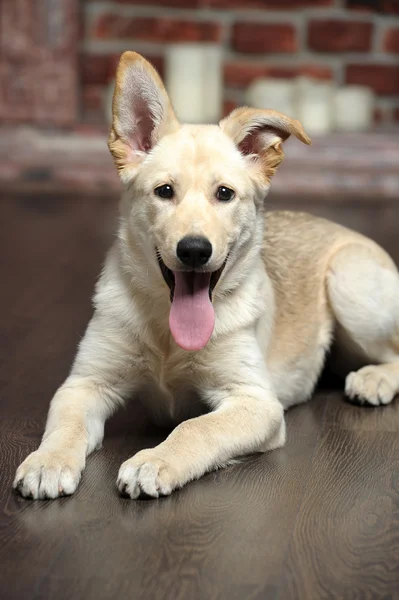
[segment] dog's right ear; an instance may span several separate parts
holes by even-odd
[[[136,52],[123,52],[118,66],[112,108],[112,126],[108,142],[108,146],[122,180],[125,181],[130,178],[146,155],[164,135],[177,131],[180,126],[176,118],[167,93],[159,75],[149,62]]]

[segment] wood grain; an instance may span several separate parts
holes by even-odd
[[[378,598],[399,597],[399,438],[395,432],[345,431],[335,428],[329,429],[328,423],[321,437],[312,465],[312,470],[295,525],[289,552],[283,575],[284,598]],[[396,596],[390,596],[395,591]]]
[[[399,488],[399,401],[383,409],[363,409],[344,404],[340,384],[327,378],[312,401],[287,412],[288,438],[287,447],[265,455],[251,457],[227,469],[210,474],[164,500],[135,502],[119,497],[114,484],[120,463],[138,450],[159,443],[167,433],[150,425],[138,404],[132,402],[107,423],[104,448],[90,457],[77,495],[52,502],[29,502],[10,492],[16,465],[39,444],[50,398],[67,373],[91,312],[90,295],[115,225],[115,204],[105,198],[73,198],[60,195],[47,197],[2,197],[0,204],[0,260],[4,284],[0,298],[0,584],[3,598],[12,599],[102,600],[124,596],[133,599],[233,600],[347,598],[398,598]],[[335,207],[335,218],[344,223],[358,221],[359,229],[370,231],[399,257],[399,243],[396,238],[397,218],[389,207],[365,206],[355,209],[344,205]]]

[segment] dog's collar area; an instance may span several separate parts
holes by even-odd
[[[158,262],[162,274],[164,279],[170,290],[170,299],[172,303],[174,297],[175,281],[175,277],[173,271],[168,268],[163,261],[159,253],[160,252],[156,252]],[[227,257],[226,259],[220,268],[211,274],[209,290],[209,297],[212,302],[212,294],[215,287],[218,282],[227,262]],[[185,272],[185,277],[194,279],[195,270],[190,272]]]

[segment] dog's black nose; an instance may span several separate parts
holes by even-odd
[[[183,264],[195,268],[202,266],[207,263],[212,253],[212,246],[209,240],[204,237],[187,236],[178,242],[177,247],[177,255]]]

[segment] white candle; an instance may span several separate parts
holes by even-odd
[[[314,79],[306,76],[300,76],[295,79],[295,88],[294,92],[295,100],[295,109],[297,113],[299,110],[299,106],[304,96],[309,93],[309,92],[318,81]]]
[[[217,46],[205,44],[177,44],[168,46],[166,53],[166,66],[165,83],[177,116],[182,122],[193,123],[216,123],[219,119],[221,114],[222,92],[221,49]]]
[[[291,117],[295,117],[294,94],[294,84],[292,80],[276,79],[269,79],[263,78],[255,81],[249,86],[246,92],[246,103],[250,106],[255,108],[270,109],[276,110]]]
[[[336,91],[334,101],[334,120],[337,130],[342,131],[366,131],[370,129],[373,123],[374,111],[374,103],[375,101],[374,94],[370,88],[363,86],[352,85],[342,87]]]
[[[311,135],[325,134],[331,132],[333,128],[333,114],[334,88],[332,84],[313,80],[306,80],[301,77],[297,84],[297,104],[296,116],[301,122],[306,132]]]

